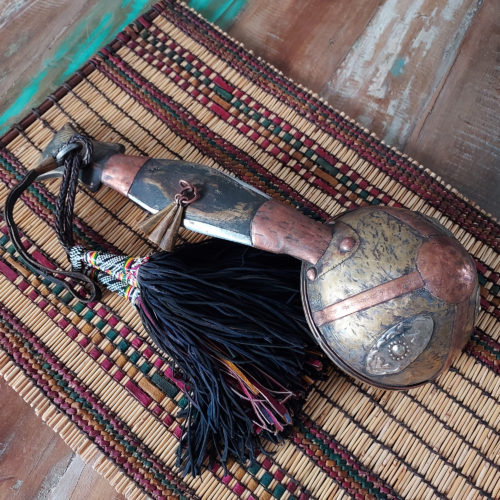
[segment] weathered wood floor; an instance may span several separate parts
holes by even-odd
[[[229,32],[288,75],[315,91],[337,109],[343,111],[392,145],[421,162],[486,210],[500,218],[500,120],[498,98],[500,31],[498,4],[493,0],[350,0],[280,1],[252,0]]]
[[[495,216],[500,218],[500,174],[498,80],[500,29],[496,1],[490,0],[321,0],[271,2],[267,0],[250,0],[234,20],[226,18],[230,34],[287,74],[314,91],[392,144],[420,161]],[[20,399],[4,382],[0,382],[0,499],[60,498],[83,499],[119,498],[108,484],[79,459]],[[40,61],[47,60],[64,44],[82,43],[75,34],[92,19],[104,20],[106,9],[115,9],[101,29],[92,33],[94,37],[110,36],[124,18],[120,0],[101,3],[95,1],[65,2],[55,0],[21,1],[8,1],[0,7],[0,34],[5,50],[0,57],[1,113],[14,109],[12,104],[31,106],[28,96],[15,100],[20,88],[36,88],[44,95],[51,91],[40,72]],[[50,70],[61,75],[70,68],[70,49],[62,53],[61,66]],[[212,7],[222,7],[232,1],[212,0]]]
[[[125,498],[116,492],[107,481],[93,470],[91,464],[87,464],[67,446],[51,428],[44,424],[29,406],[2,380],[0,386],[0,500],[56,499],[61,500],[114,500]]]

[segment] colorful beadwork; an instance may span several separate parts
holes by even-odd
[[[140,266],[149,260],[148,256],[136,258],[97,251],[88,251],[83,247],[77,246],[72,249],[70,256],[70,260],[73,268],[78,270],[82,269],[99,282],[111,291],[124,297],[134,305],[139,296],[139,292],[137,278]]]

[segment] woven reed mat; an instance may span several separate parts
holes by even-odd
[[[408,392],[383,391],[360,383],[331,368],[329,379],[315,385],[289,439],[253,465],[232,463],[227,473],[217,464],[201,477],[181,477],[175,466],[175,451],[180,431],[177,412],[187,401],[172,381],[168,362],[146,336],[134,311],[125,300],[106,293],[102,302],[85,305],[72,299],[63,290],[32,275],[10,246],[3,219],[0,226],[1,348],[0,365],[3,376],[84,459],[96,458],[97,469],[120,491],[132,497],[291,499],[323,498],[500,498],[499,435],[499,285],[498,224],[416,163],[390,147],[263,62],[182,5],[166,1],[136,21],[1,140],[1,197],[35,163],[54,132],[69,120],[99,140],[124,143],[129,154],[185,159],[223,169],[322,221],[349,208],[369,204],[402,205],[435,217],[451,230],[475,258],[481,283],[482,309],[472,339],[450,370],[435,382]],[[75,233],[83,244],[142,256],[154,249],[135,229],[143,211],[119,195],[104,188],[92,196],[83,191],[77,197]],[[32,186],[16,209],[27,247],[39,261],[68,265],[52,230],[58,180]],[[197,237],[184,231],[183,236],[193,241]]]

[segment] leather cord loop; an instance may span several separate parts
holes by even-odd
[[[8,194],[4,208],[4,217],[7,225],[9,237],[15,249],[22,258],[36,273],[65,288],[76,298],[86,303],[97,300],[100,296],[100,290],[94,282],[86,275],[77,271],[67,271],[60,269],[51,269],[42,265],[37,261],[26,251],[13,214],[15,204],[22,195],[50,165],[50,161],[46,160],[37,168],[28,172],[24,178]],[[56,205],[56,232],[59,240],[67,252],[75,245],[72,230],[73,210],[80,168],[90,160],[92,149],[90,140],[82,136],[73,136],[67,143],[60,148],[56,157],[59,162],[51,164],[53,169],[59,164],[64,163],[64,173]]]

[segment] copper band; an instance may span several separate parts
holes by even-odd
[[[341,301],[326,307],[322,310],[314,312],[312,314],[314,322],[318,327],[354,313],[374,306],[423,287],[425,284],[419,273],[415,271],[411,273],[382,284]]]
[[[117,154],[110,157],[106,162],[103,169],[101,177],[101,182],[105,185],[115,190],[126,197],[130,188],[139,170],[149,158],[145,157],[139,157]]]
[[[328,247],[332,238],[333,226],[319,223],[302,214],[296,209],[273,200],[269,200],[260,207],[252,220],[251,231],[252,246],[274,253],[286,254],[308,262],[315,265],[323,255]]]

